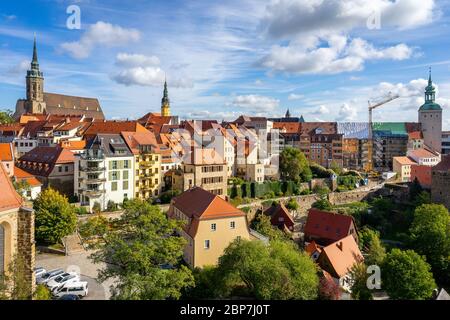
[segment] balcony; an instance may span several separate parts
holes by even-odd
[[[148,184],[150,185],[143,185],[139,186],[139,190],[144,191],[151,191],[157,186],[153,184]]]
[[[103,152],[99,150],[88,150],[80,154],[81,159],[89,161],[103,161],[105,158]]]
[[[80,167],[80,171],[85,172],[102,172],[106,170],[106,168],[105,167],[93,166],[87,166],[85,167]]]
[[[145,174],[141,174],[140,173],[139,178],[143,180],[154,178],[155,176],[159,176],[159,174],[155,173],[149,173]]]
[[[101,177],[94,178],[84,177],[80,177],[79,180],[80,182],[93,183],[103,183],[107,181],[107,179],[105,178],[99,178]]]
[[[107,190],[93,189],[79,189],[80,193],[84,195],[92,198],[96,198],[100,197],[107,192],[105,191]]]

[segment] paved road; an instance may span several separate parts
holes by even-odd
[[[103,284],[99,284],[96,280],[98,272],[97,270],[103,266],[100,264],[94,264],[88,259],[89,253],[85,252],[74,255],[68,256],[55,255],[55,254],[40,253],[36,255],[36,266],[43,267],[48,270],[58,268],[62,268],[67,271],[75,271],[81,275],[81,279],[88,282],[89,292],[88,296],[83,299],[89,300],[107,300],[110,298],[109,287],[112,283],[112,281],[108,281]]]

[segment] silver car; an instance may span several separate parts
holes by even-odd
[[[53,291],[54,289],[58,288],[67,283],[75,281],[80,281],[80,278],[76,273],[72,272],[70,273],[64,273],[48,281],[46,284],[49,289]]]

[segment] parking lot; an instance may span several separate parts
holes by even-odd
[[[93,264],[88,258],[89,254],[88,252],[84,252],[75,255],[67,256],[53,254],[41,253],[36,254],[36,267],[43,267],[48,270],[60,268],[64,269],[66,271],[74,271],[79,274],[82,281],[88,281],[89,295],[82,299],[86,300],[107,300],[110,298],[109,287],[113,281],[108,281],[103,284],[98,283],[95,279],[96,279],[98,272],[97,270],[103,266],[100,264]]]

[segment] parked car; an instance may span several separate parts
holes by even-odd
[[[42,267],[36,267],[34,270],[36,279],[37,279],[47,272],[46,269],[45,269]]]
[[[53,296],[60,298],[66,295],[75,295],[79,297],[80,298],[84,297],[88,295],[88,282],[84,281],[73,281],[75,282],[70,282],[63,285],[52,292]]]
[[[71,273],[64,273],[52,279],[46,283],[50,290],[53,290],[63,285],[64,284],[75,281],[80,281],[80,279],[79,275],[73,272],[69,272]]]
[[[58,300],[80,300],[79,296],[74,294],[64,294],[64,295],[58,298]]]
[[[52,279],[64,273],[65,273],[63,269],[60,268],[58,269],[51,270],[41,275],[36,281],[37,284],[45,284]]]

